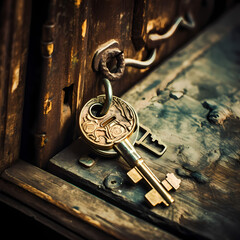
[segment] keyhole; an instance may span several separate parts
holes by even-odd
[[[117,60],[115,56],[114,58],[113,58],[107,62],[107,67],[111,73],[116,73],[117,71],[118,65],[119,65]]]
[[[90,113],[95,117],[101,117],[100,113],[103,107],[104,106],[100,103],[96,103],[92,105],[90,109]]]

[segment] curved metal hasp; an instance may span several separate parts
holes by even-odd
[[[155,60],[157,55],[157,51],[156,48],[152,50],[150,54],[148,59],[144,61],[137,60],[129,58],[126,58],[125,61],[125,66],[129,66],[137,68],[142,69],[149,67]]]
[[[107,42],[99,46],[99,47],[96,51],[94,55],[93,61],[92,62],[92,66],[94,71],[99,71],[100,69],[100,62],[102,58],[103,53],[107,50],[110,49],[118,48],[119,50],[119,43],[115,40],[111,40]]]
[[[100,113],[100,116],[106,115],[109,110],[112,102],[113,97],[113,93],[111,84],[109,80],[105,78],[103,78],[103,82],[105,89],[105,94],[106,98],[102,109]]]
[[[107,50],[118,49],[119,49],[119,43],[115,40],[111,40],[104,44],[99,47],[97,51],[96,51],[93,59],[92,66],[94,71],[99,71],[101,70],[100,63],[102,58],[104,54]],[[137,60],[129,58],[125,58],[125,66],[129,66],[141,69],[149,67],[155,60],[157,55],[157,53],[156,49],[153,49],[150,54],[148,59],[144,61]]]
[[[159,46],[162,40],[170,38],[175,32],[179,26],[185,27],[186,28],[191,29],[195,27],[195,21],[194,21],[192,16],[191,13],[187,13],[186,18],[186,20],[184,17],[180,16],[173,25],[166,33],[162,35],[155,33],[149,34],[149,36],[147,42],[147,46],[150,50]]]
[[[104,76],[111,81],[117,80],[121,79],[124,73],[125,69],[125,64],[124,53],[119,48],[119,44],[116,40],[112,40],[102,45],[96,52],[93,59],[93,69],[96,71],[100,71],[103,75]],[[108,64],[115,58],[117,62],[116,65],[109,68]]]

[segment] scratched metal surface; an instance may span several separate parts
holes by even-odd
[[[78,164],[79,158],[86,158],[78,149],[86,149],[80,139],[50,160],[49,170],[74,183],[114,203],[128,211],[169,231],[180,237],[195,239],[199,238],[218,239],[239,239],[240,235],[239,225],[240,201],[240,167],[239,163],[240,149],[240,81],[240,43],[240,7],[236,7],[232,12],[204,32],[195,40],[163,64],[140,83],[126,93],[122,97],[134,106],[138,112],[141,123],[147,126],[168,145],[168,150],[161,158],[157,158],[145,150],[138,147],[139,153],[145,158],[148,165],[161,180],[167,172],[175,172],[182,181],[180,189],[172,194],[176,202],[167,208],[160,206],[151,209],[147,204],[143,196],[149,189],[143,184],[134,185],[127,178],[125,174],[127,167],[121,159],[109,159],[91,156],[95,163],[91,168],[85,168]]]

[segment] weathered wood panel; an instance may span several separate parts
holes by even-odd
[[[21,161],[20,161],[10,168],[5,170],[2,175],[3,179],[16,185],[30,193],[30,200],[32,194],[43,200],[51,205],[56,206],[79,219],[109,234],[109,236],[102,234],[98,231],[95,233],[82,229],[84,236],[91,239],[112,239],[112,237],[119,239],[175,239],[174,236],[142,220],[135,217],[112,205],[104,201],[55,176],[29,164]],[[13,194],[10,188],[5,187],[5,191],[8,193]],[[35,206],[35,202],[27,201],[28,204]],[[72,223],[68,223],[70,229]],[[1,182],[1,186],[5,186]],[[46,207],[44,211],[48,211]]]
[[[140,122],[147,126],[168,145],[168,150],[161,158],[157,158],[139,147],[138,152],[145,158],[147,163],[159,178],[163,179],[165,174],[169,172],[176,172],[182,180],[181,188],[171,195],[177,200],[168,208],[158,206],[152,209],[148,208],[144,198],[147,188],[140,184],[134,185],[130,183],[125,174],[126,165],[122,166],[121,160],[91,157],[95,163],[93,167],[85,168],[78,164],[79,158],[86,159],[80,151],[82,142],[77,141],[68,148],[57,155],[50,161],[50,170],[75,183],[88,188],[124,207],[135,214],[159,226],[164,227],[176,235],[186,238],[231,239],[238,239],[240,235],[239,228],[239,217],[240,211],[239,204],[240,194],[238,190],[240,186],[239,170],[240,130],[240,108],[239,61],[240,23],[239,19],[240,7],[238,6],[222,19],[211,27],[185,48],[177,53],[140,83],[123,95],[124,99],[131,103],[138,110]],[[122,179],[118,185],[107,188],[105,182],[110,174]]]
[[[1,2],[0,7],[0,85],[0,172],[5,168],[11,165],[19,156],[19,153],[21,136],[22,114],[24,99],[25,76],[29,34],[31,10],[31,0],[10,1],[6,0]]]
[[[163,42],[158,50],[158,57],[154,66],[199,31],[203,25],[207,23],[213,11],[213,0],[208,0],[204,6],[201,0],[194,1],[194,4],[187,1],[137,1],[131,0],[119,1],[73,1],[53,0],[44,2],[33,2],[33,16],[31,30],[31,40],[29,62],[30,66],[27,81],[27,93],[26,106],[24,112],[24,122],[22,152],[21,157],[26,160],[32,161],[39,166],[44,167],[51,156],[55,154],[79,136],[78,121],[79,112],[84,103],[90,98],[99,94],[102,90],[100,75],[94,72],[92,68],[92,60],[95,52],[99,46],[112,39],[119,41],[120,49],[124,51],[125,57],[142,60],[146,59],[149,52],[146,48],[145,42],[149,32],[157,32],[162,33],[166,32],[180,15],[184,15],[188,11],[192,12],[197,24],[196,30],[178,29],[172,38]],[[132,68],[127,68],[121,81],[112,82],[114,91],[116,95],[122,94],[147,73],[150,69],[141,70]],[[135,45],[136,41],[142,42],[139,46]],[[139,14],[138,9],[143,10]],[[42,28],[42,35],[39,33]]]

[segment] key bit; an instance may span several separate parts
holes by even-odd
[[[166,179],[161,182],[161,183],[167,191],[169,191],[173,189],[177,190],[180,186],[181,180],[176,177],[173,173],[169,173],[166,175]],[[157,204],[161,204],[162,202],[167,206],[169,206],[169,204],[164,201],[164,200],[160,194],[153,188],[152,190],[151,190],[145,195],[146,199],[150,202],[152,206],[156,206]]]
[[[158,179],[145,163],[138,153],[137,153],[135,149],[131,144],[128,139],[124,139],[126,140],[122,141],[114,146],[117,150],[133,169],[128,172],[128,176],[134,181],[132,182],[137,182],[144,178],[149,185],[158,192],[158,193],[163,199],[163,203],[167,206],[172,203],[174,202],[174,200],[171,196]],[[150,202],[151,204],[151,199]]]
[[[152,206],[157,206],[155,205],[162,203],[160,202],[164,202],[164,204],[168,206],[169,205],[161,196],[153,187],[146,195],[145,193],[145,198],[150,202]],[[140,171],[135,167],[131,169],[127,174],[129,177],[135,184],[139,182],[139,181],[144,178],[142,177]]]
[[[166,179],[162,181],[163,186],[169,191],[172,189],[173,189],[177,190],[180,186],[181,180],[176,177],[173,173],[168,173]]]
[[[169,204],[154,187],[150,184],[153,188],[144,196],[153,207],[157,205],[158,204],[164,203],[165,206],[169,206]],[[177,190],[180,186],[181,180],[176,177],[173,173],[169,173],[166,175],[166,179],[164,179],[161,183],[166,190],[169,191],[173,189]],[[131,169],[127,174],[134,183],[137,183],[143,178],[140,172],[137,168],[138,167],[135,167]]]
[[[154,207],[158,204],[161,204],[162,202],[166,205],[164,206],[169,206],[169,205],[156,190],[154,188],[151,190],[146,194],[145,193],[145,197],[152,206]]]
[[[149,128],[141,124],[138,126],[140,127],[140,131],[144,131],[144,134],[137,140],[135,144],[139,146],[141,146],[148,150],[154,154],[159,157],[163,155],[167,149],[167,145],[164,143],[158,138],[157,138],[154,136]],[[150,138],[150,143],[153,143],[153,145],[145,143],[144,140],[146,140],[149,136]],[[157,148],[155,147],[152,146],[156,145],[157,145]],[[162,149],[160,150],[156,150],[158,149],[156,148]]]
[[[135,167],[131,169],[127,174],[131,180],[135,183],[139,182],[142,178],[141,174],[138,172],[137,167],[136,169]]]

